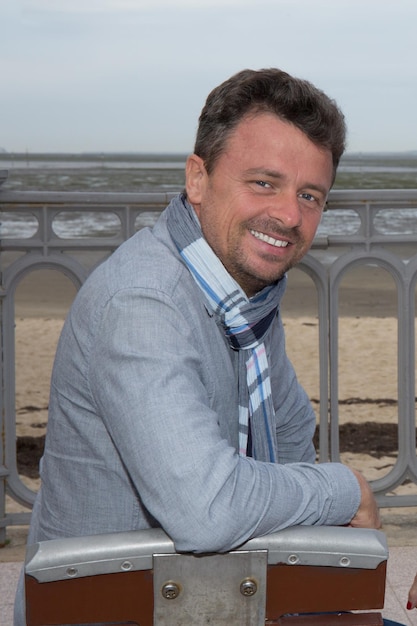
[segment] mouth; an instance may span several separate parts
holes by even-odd
[[[280,248],[284,248],[288,246],[289,242],[284,240],[278,239],[276,239],[261,232],[251,229],[250,228],[250,233],[257,239],[275,247]]]

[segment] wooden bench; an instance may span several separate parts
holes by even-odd
[[[382,625],[381,614],[375,610],[383,607],[388,552],[384,534],[375,530],[338,527],[317,527],[299,526],[250,541],[230,553],[197,555],[176,553],[173,543],[161,529],[155,529],[40,542],[28,547],[25,568],[27,626],[93,623],[135,623],[141,626],[195,626],[210,624],[217,626],[260,626],[278,624],[289,626]]]

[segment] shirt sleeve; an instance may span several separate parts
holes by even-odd
[[[203,382],[204,357],[186,315],[167,295],[151,289],[127,289],[113,297],[103,310],[96,330],[94,348],[89,356],[89,380],[94,401],[137,493],[148,510],[175,542],[177,550],[200,552],[229,550],[256,536],[260,536],[297,524],[319,524],[336,525],[348,523],[355,514],[360,502],[360,488],[352,472],[340,464],[313,465],[309,463],[270,464],[241,457],[220,433],[218,416],[210,406],[209,392]]]

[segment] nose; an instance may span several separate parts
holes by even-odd
[[[285,228],[289,229],[299,227],[302,221],[302,214],[298,195],[293,193],[280,193],[274,200],[274,201],[271,205],[269,213],[271,217],[281,222]]]

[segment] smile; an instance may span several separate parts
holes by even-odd
[[[251,229],[250,232],[254,237],[264,242],[276,247],[287,247],[289,242],[277,239],[275,239],[265,234]]]

